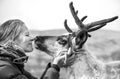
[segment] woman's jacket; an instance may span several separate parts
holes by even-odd
[[[34,76],[24,69],[24,63],[27,62],[28,58],[28,56],[26,56],[24,52],[17,46],[16,46],[13,44],[9,44],[5,46],[0,46],[0,79],[37,79],[39,78],[34,77]],[[49,63],[46,68],[42,75],[41,74],[41,78],[40,79],[58,79],[59,77],[59,72],[60,70],[58,66],[56,65],[52,65]]]

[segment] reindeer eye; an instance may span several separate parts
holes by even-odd
[[[63,39],[59,39],[58,42],[58,43],[62,45],[66,45],[67,44],[67,40]]]

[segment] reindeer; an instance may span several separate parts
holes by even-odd
[[[69,75],[67,78],[70,79],[120,79],[120,61],[116,61],[107,63],[104,63],[99,60],[89,51],[85,45],[86,40],[87,42],[88,37],[91,37],[91,35],[87,33],[90,32],[91,32],[99,29],[104,26],[108,23],[113,21],[119,17],[117,16],[110,18],[101,20],[86,24],[83,24],[83,21],[88,17],[86,16],[85,16],[81,19],[77,16],[78,12],[77,10],[76,12],[73,6],[73,2],[71,2],[69,6],[73,17],[75,21],[78,26],[79,29],[78,30],[74,32],[69,28],[67,24],[67,20],[64,21],[64,25],[67,30],[69,33],[67,35],[53,36],[36,36],[35,41],[35,43],[36,49],[40,50],[46,53],[54,58],[56,56],[61,53],[66,54],[67,50],[68,51],[70,47],[71,49],[71,53],[66,57],[74,56],[75,58],[74,64],[70,66],[67,66],[66,64],[65,68],[66,68]]]

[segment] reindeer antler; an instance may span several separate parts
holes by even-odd
[[[65,20],[64,23],[64,25],[66,29],[69,33],[70,33],[74,32],[69,28],[67,24],[67,20]]]
[[[106,24],[115,20],[119,17],[118,16],[114,16],[114,17],[106,19],[105,19],[98,21],[92,22],[86,25],[86,27],[90,33],[92,30],[94,31],[94,29],[96,29],[96,30],[102,27],[106,25]],[[95,27],[95,26],[96,26],[97,27]],[[103,25],[103,26],[102,26],[102,25]]]
[[[88,16],[84,16],[81,20],[83,22],[87,17]]]
[[[115,16],[111,18],[105,19],[98,21],[93,22],[86,24],[86,25],[82,23],[87,17],[88,16],[85,16],[80,20],[78,16],[77,17],[78,11],[79,10],[75,11],[73,4],[73,2],[72,2],[69,4],[70,10],[75,21],[78,26],[79,30],[79,31],[86,30],[87,32],[91,32],[97,30],[106,25],[106,24],[115,20],[119,17],[117,16]],[[72,30],[68,27],[67,22],[67,20],[65,20],[64,25],[68,32],[72,32]]]
[[[70,8],[70,10],[74,19],[80,30],[82,30],[83,27],[84,29],[84,25],[77,15],[78,13],[78,9],[76,12],[73,6],[73,2],[71,2],[69,6]]]
[[[67,20],[64,21],[64,25],[67,31],[73,34],[68,38],[77,37],[75,38],[76,44],[77,47],[78,45],[77,49],[81,48],[84,43],[86,42],[87,38],[91,36],[91,35],[88,34],[88,32],[91,32],[99,29],[106,25],[106,24],[115,20],[119,17],[117,16],[115,16],[111,18],[105,19],[98,21],[92,22],[87,24],[83,24],[83,21],[88,17],[86,16],[85,16],[81,19],[79,19],[78,15],[77,17],[78,11],[79,10],[75,10],[73,4],[73,3],[72,1],[69,5],[71,13],[74,19],[76,24],[77,24],[79,29],[77,30],[79,31],[74,32],[69,28],[67,24]]]

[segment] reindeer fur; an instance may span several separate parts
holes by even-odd
[[[114,61],[106,63],[99,60],[93,55],[91,54],[90,50],[86,49],[88,48],[84,48],[80,50],[78,55],[75,57],[77,57],[74,64],[70,67],[67,68],[67,73],[70,74],[66,77],[69,79],[120,79],[120,61]],[[81,52],[86,54],[82,55],[81,55]]]

